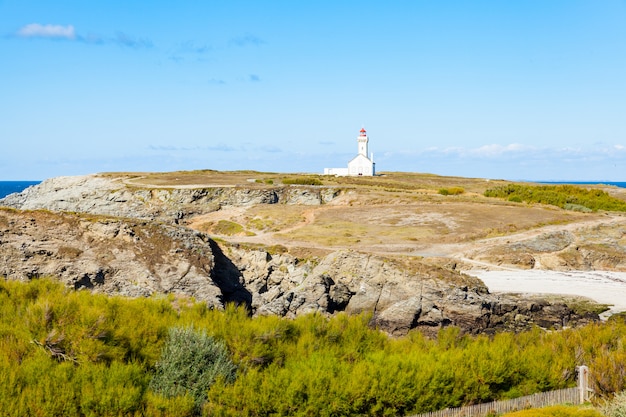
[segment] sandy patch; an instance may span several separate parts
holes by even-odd
[[[465,273],[478,277],[487,285],[491,292],[509,292],[563,294],[584,296],[594,300],[599,303],[612,305],[611,309],[603,315],[609,315],[626,311],[626,272],[598,271],[557,271],[535,270],[503,270],[499,271],[472,270]]]

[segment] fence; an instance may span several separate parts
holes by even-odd
[[[588,379],[588,368],[584,366],[577,367],[578,375],[578,387],[564,389],[535,394],[518,398],[455,408],[451,408],[420,414],[409,416],[412,417],[482,417],[490,415],[503,413],[530,408],[537,408],[554,405],[563,404],[582,404],[589,398]]]
[[[510,400],[506,400],[455,408],[451,408],[410,416],[413,417],[480,417],[492,414],[499,414],[529,408],[537,408],[552,405],[569,403],[574,404],[579,404],[580,400],[579,389],[575,387],[565,389],[535,394]]]

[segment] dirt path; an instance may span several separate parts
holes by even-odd
[[[606,214],[599,217],[595,216],[564,224],[548,225],[505,235],[457,243],[439,243],[425,244],[419,241],[414,244],[383,244],[374,246],[358,246],[358,250],[384,255],[399,255],[448,258],[460,261],[478,268],[490,270],[508,270],[513,271],[517,269],[472,259],[479,252],[485,252],[495,249],[500,246],[524,241],[538,237],[544,234],[562,231],[574,232],[581,229],[604,225],[613,226],[622,225],[626,226],[626,216],[619,214]],[[234,242],[261,244],[269,246],[275,245],[292,246],[315,249],[355,249],[355,244],[336,245],[331,248],[327,246],[305,241],[289,242],[284,236],[309,225],[315,223],[317,217],[323,212],[339,208],[335,206],[316,206],[302,211],[302,221],[277,231],[268,231],[258,232],[253,236],[224,236],[223,239]],[[197,229],[202,223],[223,220],[228,220],[243,224],[246,222],[247,207],[227,207],[215,212],[194,218],[189,227]]]
[[[575,232],[575,231],[602,225],[612,226],[621,225],[626,225],[626,217],[618,214],[608,215],[606,217],[590,219],[562,225],[550,225],[535,229],[519,232],[504,236],[483,239],[472,242],[462,243],[457,245],[441,246],[437,248],[439,253],[443,256],[459,260],[478,267],[490,270],[506,270],[515,271],[515,268],[510,268],[482,261],[477,261],[471,258],[477,251],[485,252],[503,245],[518,243],[538,237],[542,235],[562,231]]]
[[[613,214],[606,217],[596,218],[592,218],[563,225],[549,225],[529,230],[514,233],[502,236],[487,238],[469,242],[465,242],[454,244],[434,244],[427,247],[423,250],[413,253],[413,255],[428,257],[438,257],[454,259],[474,268],[490,271],[503,271],[514,272],[521,270],[510,266],[505,266],[484,261],[480,261],[472,258],[479,252],[484,253],[504,245],[508,245],[523,242],[547,234],[562,231],[575,232],[582,229],[603,225],[613,226],[620,225],[626,226],[626,216]],[[541,269],[541,264],[536,264],[535,269]]]
[[[278,234],[287,234],[313,223],[318,212],[333,208],[331,207],[318,207],[305,210],[302,214],[303,219],[301,222],[277,231],[255,231],[253,236],[244,236],[240,235],[234,236],[224,236],[220,238],[234,242],[241,242],[259,244],[270,246],[280,244],[285,245],[284,239],[274,236]],[[215,222],[222,220],[227,220],[239,223],[245,223],[244,218],[248,208],[242,207],[226,207],[214,212],[195,217],[189,224],[189,228],[200,230],[202,223]]]
[[[194,217],[188,226],[193,229],[199,230],[200,226],[204,223],[211,222],[216,222],[222,220],[236,221],[244,216],[246,212],[246,207],[229,207],[227,208],[222,208],[219,210],[209,213]]]
[[[606,217],[597,218],[593,218],[561,225],[549,225],[538,228],[510,234],[509,235],[483,239],[466,245],[474,248],[478,243],[481,248],[490,247],[506,244],[515,243],[537,237],[544,234],[562,231],[567,231],[572,232],[580,229],[604,225],[626,224],[626,218],[622,215],[608,215],[607,213]]]

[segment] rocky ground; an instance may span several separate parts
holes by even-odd
[[[401,189],[389,175],[384,186],[345,185],[295,186],[268,184],[268,179],[229,177],[230,183],[219,184],[219,178],[185,178],[182,173],[175,180],[119,174],[56,178],[0,201],[0,205],[12,207],[0,210],[0,275],[21,281],[43,276],[57,277],[73,288],[130,296],[170,293],[193,297],[219,309],[230,301],[248,306],[252,314],[274,314],[289,317],[316,311],[325,314],[370,312],[372,323],[393,334],[404,334],[413,327],[432,333],[442,326],[454,324],[471,333],[522,329],[534,324],[544,327],[561,327],[598,319],[589,303],[579,298],[490,293],[482,281],[460,272],[479,267],[485,269],[624,270],[626,218],[618,215],[573,213],[552,208],[503,203],[471,192],[459,198],[442,196],[428,188]]]

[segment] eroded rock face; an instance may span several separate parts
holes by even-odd
[[[0,206],[6,206],[24,210],[44,210],[78,212],[147,220],[158,220],[166,222],[176,222],[189,216],[215,211],[224,206],[249,206],[259,204],[278,204],[320,205],[332,201],[342,192],[334,187],[278,186],[265,188],[229,187],[187,188],[140,188],[127,185],[119,179],[94,175],[58,177],[47,180],[20,193],[12,194],[0,200]]]
[[[70,287],[79,290],[86,289],[111,295],[146,296],[157,293],[173,293],[192,297],[214,308],[222,308],[230,302],[246,305],[255,316],[270,314],[289,317],[315,312],[329,315],[343,310],[349,314],[372,313],[372,324],[392,334],[401,335],[416,327],[432,335],[444,326],[455,325],[470,333],[523,329],[535,324],[552,328],[595,318],[577,316],[566,306],[555,306],[544,301],[515,299],[490,294],[479,279],[417,262],[410,269],[378,256],[347,251],[333,253],[321,259],[300,260],[288,254],[274,254],[232,246],[221,248],[204,234],[180,227],[153,222],[143,222],[77,214],[41,211],[25,212],[5,209],[0,211],[0,276],[23,281],[45,276],[56,277]]]
[[[146,296],[156,293],[176,293],[194,297],[216,307],[223,305],[222,292],[210,276],[214,266],[214,260],[209,240],[206,236],[190,230],[159,224],[71,214],[62,214],[42,211],[26,212],[0,210],[0,275],[11,279],[24,281],[41,277],[55,277],[74,289],[88,289],[98,292],[128,296]]]
[[[274,314],[291,317],[312,312],[323,312],[332,313],[342,311],[352,314],[370,312],[381,315],[381,323],[386,320],[394,325],[385,327],[404,332],[414,327],[421,312],[423,299],[437,296],[441,293],[439,281],[411,274],[396,267],[381,257],[346,251],[335,252],[320,260],[301,261],[287,254],[271,255],[263,251],[232,247],[227,249],[229,258],[241,272],[244,285],[252,291],[252,310],[257,314]],[[487,292],[480,281],[467,277],[463,278],[476,284],[480,291]],[[454,284],[441,285],[446,288],[453,288]]]

